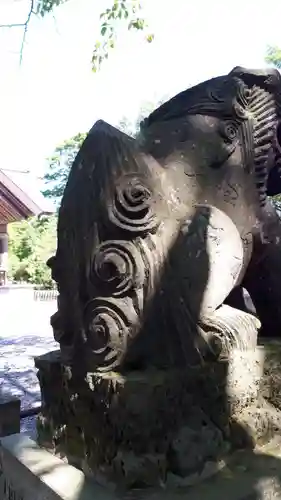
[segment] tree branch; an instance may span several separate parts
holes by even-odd
[[[5,25],[1,24],[0,27],[1,28],[8,28],[23,27],[25,26],[25,23],[15,23],[11,24],[3,24]]]
[[[26,37],[28,29],[28,27],[32,14],[35,14],[34,7],[34,0],[30,0],[30,8],[25,22],[23,23],[17,23],[0,25],[0,28],[23,28],[24,31],[21,45],[20,54],[20,65],[21,65],[23,57],[23,53],[24,47],[26,41]]]
[[[20,66],[22,63],[24,46],[25,44],[28,27],[31,17],[34,12],[34,0],[31,0],[30,9],[25,23],[24,30],[21,47],[20,52]]]

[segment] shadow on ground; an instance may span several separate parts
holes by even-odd
[[[18,397],[21,401],[21,409],[26,409],[31,407],[35,404],[39,404],[41,400],[40,389],[34,365],[34,356],[36,356],[57,348],[57,344],[51,336],[27,335],[25,336],[14,336],[0,337],[0,395],[7,397],[8,395]]]

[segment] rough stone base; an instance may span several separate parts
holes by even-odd
[[[276,422],[280,417],[271,406],[258,397],[260,377],[263,366],[261,348],[254,351],[233,353],[229,360],[210,363],[184,371],[161,371],[157,370],[123,373],[83,373],[80,369],[62,365],[59,350],[39,357],[35,360],[41,387],[43,408],[37,422],[39,443],[83,470],[102,483],[129,488],[162,485],[168,481],[176,482],[187,481],[195,475],[204,478],[214,473],[220,468],[224,458],[231,448],[249,446],[253,448],[255,444],[266,441],[273,435],[266,416],[272,412]]]
[[[281,410],[281,340],[271,339],[261,339],[260,342],[264,349],[265,356],[264,367],[264,371],[262,380],[261,389],[263,397],[271,403],[275,407]]]
[[[0,437],[7,436],[16,433],[20,432],[20,400],[14,397],[8,396],[7,397],[0,394]]]
[[[276,438],[265,445],[254,450],[240,450],[232,454],[229,458],[225,466],[215,476],[203,482],[197,483],[192,487],[181,487],[175,491],[171,491],[166,496],[166,500],[174,500],[181,497],[187,500],[218,500],[222,499],[235,500],[281,500],[281,441],[279,435]],[[164,500],[165,496],[159,496],[160,499]]]

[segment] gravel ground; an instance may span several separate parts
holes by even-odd
[[[13,305],[6,301],[0,304],[1,311],[0,334],[0,395],[13,395],[21,399],[21,408],[26,409],[40,404],[40,390],[34,365],[34,357],[57,348],[58,344],[54,341],[50,324],[50,317],[56,310],[56,301],[44,302],[28,300],[30,301],[22,301],[20,305]],[[22,420],[22,431],[30,435],[34,432],[35,417],[31,417]]]
[[[28,417],[21,420],[21,425],[20,432],[28,436],[32,439],[36,441],[37,434],[36,429],[36,416],[31,416],[33,417]]]

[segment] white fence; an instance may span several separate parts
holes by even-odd
[[[33,296],[35,301],[52,301],[56,300],[58,295],[58,291],[55,289],[48,289],[44,290],[34,290],[34,294]]]

